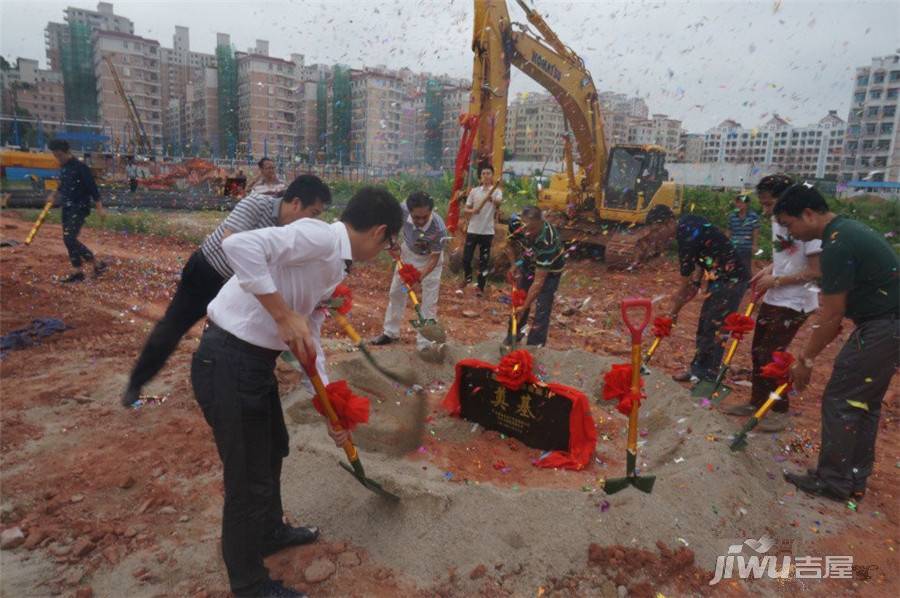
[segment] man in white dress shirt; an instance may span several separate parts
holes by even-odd
[[[502,202],[502,193],[501,189],[494,189],[492,194],[494,173],[492,166],[484,166],[479,172],[481,185],[471,190],[468,196],[464,209],[464,214],[469,218],[466,234],[463,256],[464,279],[463,287],[472,283],[472,263],[476,247],[479,247],[479,269],[477,277],[477,293],[480,297],[483,294],[490,266],[490,254],[495,231],[496,210]]]
[[[223,465],[225,492],[222,529],[222,549],[232,591],[236,596],[303,596],[269,577],[262,558],[289,546],[312,542],[319,536],[317,527],[290,527],[283,522],[280,488],[281,463],[290,450],[274,370],[277,356],[290,347],[302,362],[316,355],[316,368],[327,384],[319,336],[326,309],[320,307],[344,277],[351,260],[368,261],[395,245],[404,218],[397,200],[384,188],[364,187],[352,197],[338,222],[331,224],[308,218],[287,225],[232,234],[221,245],[235,273],[208,307],[208,324],[192,362],[191,379],[196,398],[212,430]],[[329,434],[340,447],[348,435],[329,428]]]

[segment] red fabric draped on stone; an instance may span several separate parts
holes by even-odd
[[[632,366],[629,364],[614,364],[611,370],[604,375],[604,384],[602,394],[604,400],[617,400],[617,410],[625,415],[630,415],[632,409],[635,405],[639,405],[640,401],[643,397],[643,392],[633,393],[631,389]],[[645,384],[642,377],[639,383],[642,389]]]
[[[596,426],[590,411],[590,407],[587,396],[578,390],[561,384],[550,383],[546,386],[551,392],[572,401],[569,422],[569,451],[552,451],[542,459],[535,461],[534,466],[542,468],[559,468],[573,470],[582,470],[589,465],[596,446],[597,438]],[[452,415],[459,417],[461,409],[459,391],[463,368],[485,368],[496,372],[496,367],[490,363],[475,359],[467,359],[457,362],[454,381],[442,403],[442,407]]]
[[[352,292],[350,288],[343,284],[338,284],[333,293],[328,306],[336,310],[340,314],[345,315],[349,313],[352,308]]]
[[[750,332],[754,329],[755,323],[753,318],[736,312],[727,315],[723,328],[730,333],[732,337],[739,340],[743,338],[744,334]]]
[[[657,316],[653,322],[653,332],[654,336],[662,338],[670,336],[673,324],[673,320],[670,318],[662,316]]]
[[[778,385],[789,382],[789,370],[795,359],[790,352],[785,352],[775,351],[772,355],[772,361],[762,367],[760,374],[765,377],[774,379]]]
[[[496,368],[495,376],[498,382],[510,390],[516,391],[525,384],[537,382],[532,372],[533,364],[533,357],[527,350],[521,349],[510,352],[504,356]]]
[[[406,287],[411,287],[421,280],[421,274],[417,268],[410,264],[403,264],[403,266],[398,269],[398,274]]]
[[[326,388],[329,400],[338,418],[341,427],[346,430],[353,430],[358,424],[367,423],[369,419],[370,402],[368,398],[359,396],[353,394],[346,381],[340,380],[328,384]],[[325,415],[324,409],[317,395],[313,400],[313,405],[319,413]]]

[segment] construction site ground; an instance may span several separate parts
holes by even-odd
[[[791,428],[777,435],[753,434],[747,452],[731,453],[726,445],[742,421],[699,405],[670,377],[690,360],[700,301],[690,303],[654,361],[642,412],[639,466],[658,480],[650,496],[632,488],[611,497],[602,492],[602,480],[624,474],[625,418],[596,398],[608,365],[627,360],[629,345],[619,318],[619,300],[630,295],[659,299],[671,291],[678,275],[674,257],[662,255],[634,272],[608,272],[602,264],[587,260],[570,262],[558,295],[548,348],[535,352],[541,375],[588,392],[600,436],[595,461],[580,473],[534,468],[541,451],[445,415],[438,406],[452,380],[452,361],[470,355],[496,362],[507,309],[499,299],[507,289],[494,283],[484,298],[458,291],[459,278],[445,272],[438,309],[452,344],[446,364],[430,366],[415,356],[412,330],[404,330],[402,343],[376,352],[387,363],[413,365],[429,393],[430,413],[421,447],[398,459],[379,449],[378,438],[402,418],[407,394],[370,371],[329,321],[324,330],[333,379],[344,378],[373,400],[373,424],[356,433],[370,474],[401,494],[399,505],[385,504],[337,466],[339,456],[290,367],[280,363],[278,374],[291,432],[291,453],[285,464],[283,491],[286,511],[292,522],[322,526],[317,544],[285,550],[266,559],[273,576],[315,596],[641,596],[789,594],[895,596],[898,541],[898,472],[900,452],[896,379],[883,406],[875,469],[865,499],[856,507],[801,495],[782,480],[782,471],[814,467],[819,441],[819,400],[840,342],[833,343],[818,360],[810,388],[791,400]],[[195,326],[146,393],[157,398],[137,410],[125,410],[117,403],[134,360],[152,324],[162,315],[193,245],[177,239],[85,229],[81,239],[111,266],[101,278],[70,286],[56,281],[69,270],[59,225],[46,224],[34,244],[0,248],[0,323],[3,335],[38,318],[60,318],[69,328],[35,346],[7,353],[0,362],[0,472],[3,531],[19,528],[25,540],[2,552],[2,596],[229,596],[219,545],[222,498],[221,468],[212,439],[191,392],[188,367],[202,328]],[[717,555],[725,555],[728,545],[767,535],[779,543],[779,553],[801,556],[853,555],[853,579],[729,580],[710,586]],[[355,292],[352,320],[365,338],[380,333],[391,269],[384,261],[355,267],[347,281]],[[731,403],[748,399],[749,341],[738,350]],[[13,210],[0,215],[0,241],[23,241],[31,224]]]

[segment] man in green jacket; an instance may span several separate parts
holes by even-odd
[[[895,252],[882,236],[860,222],[830,212],[824,199],[813,186],[805,183],[791,186],[782,195],[774,209],[775,216],[794,238],[804,241],[822,239],[820,308],[812,319],[813,332],[790,371],[794,390],[802,392],[809,382],[816,358],[839,333],[843,317],[852,320],[855,328],[833,364],[833,370],[821,400],[821,446],[817,468],[804,475],[787,473],[784,478],[805,492],[840,501],[859,500],[865,493],[867,479],[872,470],[882,400],[900,363],[900,263]]]

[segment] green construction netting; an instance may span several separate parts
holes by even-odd
[[[351,107],[351,79],[349,66],[335,65],[333,73],[333,111],[332,122],[333,134],[332,157],[341,164],[347,164],[350,160],[351,118],[352,114]]]
[[[235,157],[238,135],[238,116],[237,69],[233,46],[220,45],[216,49],[218,88],[219,134],[221,155],[231,158]]]
[[[429,79],[426,86],[425,113],[426,120],[425,125],[424,159],[433,168],[440,168],[442,160],[443,141],[442,134],[442,125],[444,118],[443,95],[443,84],[435,79]]]
[[[97,122],[99,118],[95,76],[93,62],[93,45],[90,27],[83,23],[74,22],[68,25],[68,39],[59,31],[58,43],[63,76],[66,111],[66,118],[71,121]]]

